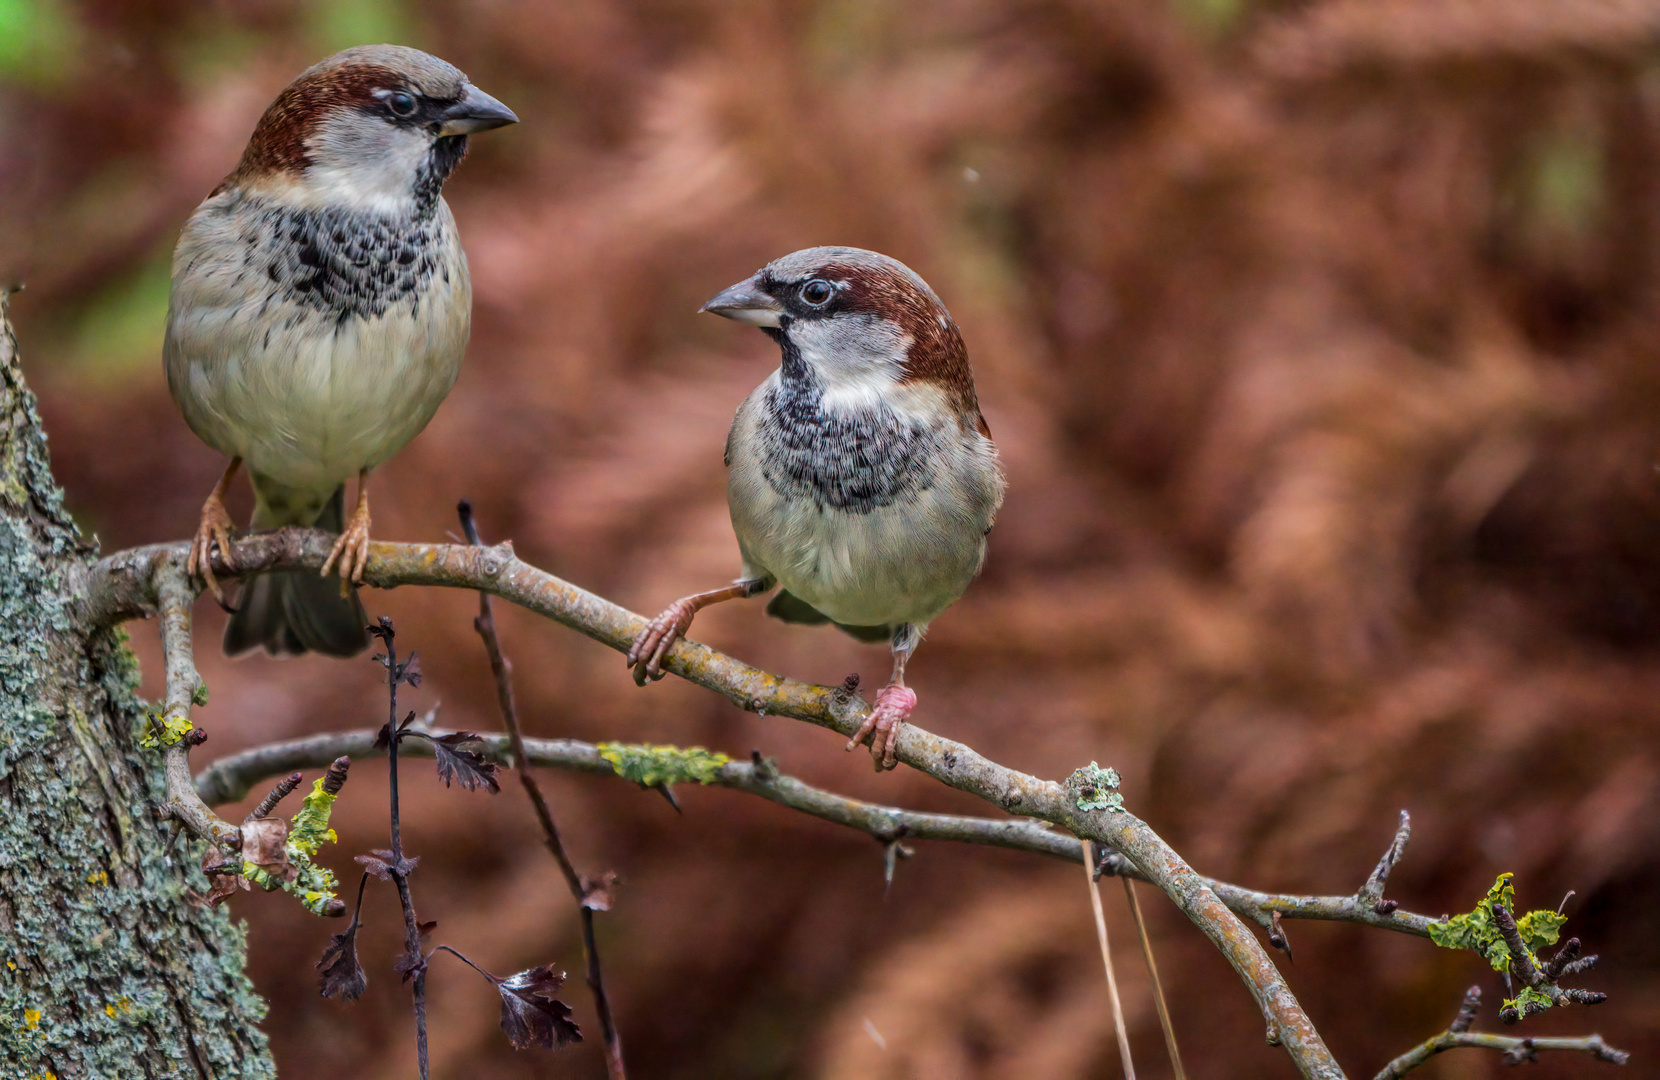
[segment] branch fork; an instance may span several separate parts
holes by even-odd
[[[1271,1042],[1284,1047],[1303,1076],[1335,1079],[1344,1075],[1266,952],[1237,916],[1242,912],[1284,942],[1283,919],[1334,919],[1429,936],[1430,918],[1400,911],[1381,895],[1389,871],[1400,857],[1409,829],[1405,814],[1391,847],[1361,889],[1347,898],[1255,893],[1201,877],[1142,820],[1118,806],[1085,808],[1062,785],[1004,767],[967,746],[908,724],[898,747],[898,759],[944,783],[1027,818],[1035,818],[1109,850],[1099,869],[1125,876],[1137,876],[1159,887],[1217,947],[1242,978],[1263,1013]],[[372,543],[362,577],[372,586],[426,585],[471,589],[518,604],[625,653],[647,620],[517,559],[510,546]],[[188,655],[189,602],[195,593],[182,571],[189,544],[174,542],[114,554],[79,571],[77,617],[90,628],[146,613],[162,597],[164,645],[169,656],[169,714],[186,715],[197,680]],[[870,710],[847,682],[838,688],[801,683],[758,669],[695,642],[682,640],[664,656],[663,668],[764,716],[800,719],[851,737]],[[842,800],[751,763],[726,762],[714,782],[747,790],[833,820],[855,819],[872,836],[903,822],[910,836],[973,834],[992,843],[1045,850],[1057,839],[1075,853],[1073,843],[1031,821],[990,821],[918,814]],[[328,555],[332,537],[312,530],[285,529],[235,540],[226,576],[269,569],[317,569]],[[168,748],[170,810],[198,836],[220,836],[234,828],[214,817],[190,784],[185,746]],[[564,742],[559,753],[588,771],[610,771],[596,748]],[[229,771],[216,766],[202,777],[204,790],[230,782]],[[293,744],[255,752],[267,763],[295,756]],[[320,737],[336,753],[341,740],[361,741],[361,733]],[[531,759],[531,741],[520,739],[514,757],[520,764]],[[578,901],[590,890],[572,869]]]

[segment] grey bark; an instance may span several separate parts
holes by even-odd
[[[274,1076],[266,1039],[256,1025],[266,1010],[244,973],[245,949],[241,929],[221,910],[206,909],[189,897],[204,886],[195,864],[200,845],[175,839],[156,809],[163,802],[161,756],[137,745],[147,711],[136,695],[137,666],[120,630],[86,631],[74,616],[70,571],[97,556],[94,547],[79,536],[53,479],[33,396],[24,383],[4,297],[0,294],[0,965],[0,1076],[24,1078],[213,1078]]]

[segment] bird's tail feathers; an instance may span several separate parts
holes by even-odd
[[[786,590],[780,590],[769,603],[766,609],[767,614],[787,622],[808,625],[821,625],[834,622],[829,617]],[[870,643],[890,641],[894,628],[889,626],[862,626],[834,623],[840,629],[861,642]]]
[[[278,570],[266,572],[246,580],[238,598],[238,609],[228,622],[223,641],[225,654],[235,656],[261,646],[273,656],[299,655],[308,652],[344,657],[354,656],[368,646],[367,617],[355,587],[342,594],[338,578],[324,578],[311,571]],[[252,522],[255,529],[298,523],[265,497],[270,493],[255,486],[260,496]],[[338,533],[343,527],[344,484],[325,503],[321,512],[310,525]]]

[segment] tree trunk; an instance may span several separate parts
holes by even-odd
[[[9,1078],[258,1077],[275,1075],[265,1038],[256,1025],[266,1009],[246,977],[243,933],[225,914],[190,901],[190,889],[203,887],[188,842],[172,838],[169,822],[160,819],[161,756],[137,745],[146,710],[136,696],[137,666],[119,631],[89,632],[76,626],[65,581],[67,569],[94,556],[66,512],[50,469],[34,398],[24,384],[15,341],[0,293],[0,960],[0,1076]]]

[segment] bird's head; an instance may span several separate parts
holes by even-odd
[[[701,310],[760,327],[781,344],[785,375],[809,375],[822,385],[826,407],[858,407],[906,402],[919,407],[935,401],[952,409],[969,425],[981,423],[966,349],[959,330],[939,298],[921,277],[898,261],[875,252],[848,247],[816,247],[786,255],[708,301]]]
[[[291,202],[383,212],[406,211],[434,203],[443,182],[466,153],[467,135],[518,122],[513,111],[472,85],[461,71],[440,59],[411,48],[388,44],[349,48],[312,66],[283,90],[259,120],[239,166],[226,183],[264,191]]]

